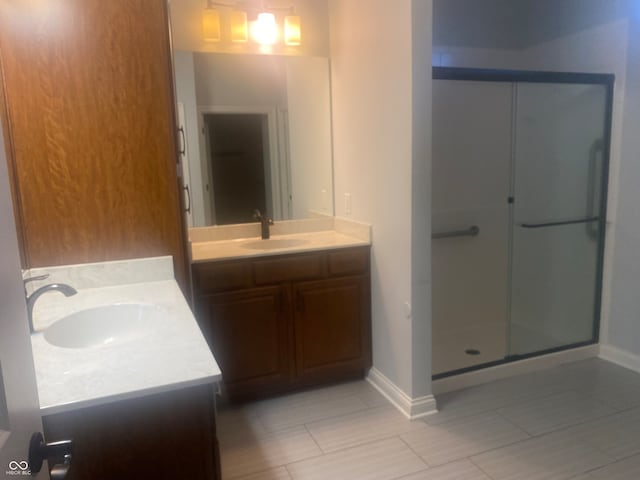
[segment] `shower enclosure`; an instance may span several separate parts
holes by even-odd
[[[482,70],[434,67],[433,100],[433,197],[432,201],[433,361],[434,378],[597,342],[599,322],[604,243],[613,81],[613,75]]]

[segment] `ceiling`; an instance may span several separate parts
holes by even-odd
[[[624,19],[633,11],[638,9],[638,2],[633,0],[434,0],[434,45],[502,49],[522,49],[600,25]]]

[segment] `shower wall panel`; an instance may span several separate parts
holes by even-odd
[[[433,374],[502,359],[506,356],[507,334],[507,308],[509,216],[508,203],[510,176],[513,86],[505,83],[435,80],[433,87],[433,204],[432,231],[436,233],[464,230],[474,225],[479,227],[479,235],[436,239],[432,241],[433,321]]]

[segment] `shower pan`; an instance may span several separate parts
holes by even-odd
[[[436,378],[598,342],[605,227],[612,100],[614,75],[546,72],[503,71],[434,67],[432,241],[433,315],[433,373]]]

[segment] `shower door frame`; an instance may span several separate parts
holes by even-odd
[[[609,174],[612,127],[615,74],[607,74],[541,71],[485,69],[454,67],[432,67],[432,80],[446,80],[499,82],[515,84],[523,83],[598,85],[605,87],[604,141],[602,175],[600,188],[601,196],[598,225],[598,244],[596,264],[596,285],[593,316],[593,335],[591,340],[559,346],[525,354],[511,355],[507,354],[503,359],[432,375],[432,381],[465,373],[536,357],[596,344],[599,342],[602,299],[607,213]],[[505,200],[513,207],[514,198],[510,197]],[[513,234],[513,223],[511,219],[511,238]],[[513,242],[510,238],[510,256]],[[511,207],[510,216],[512,217],[514,211]]]

